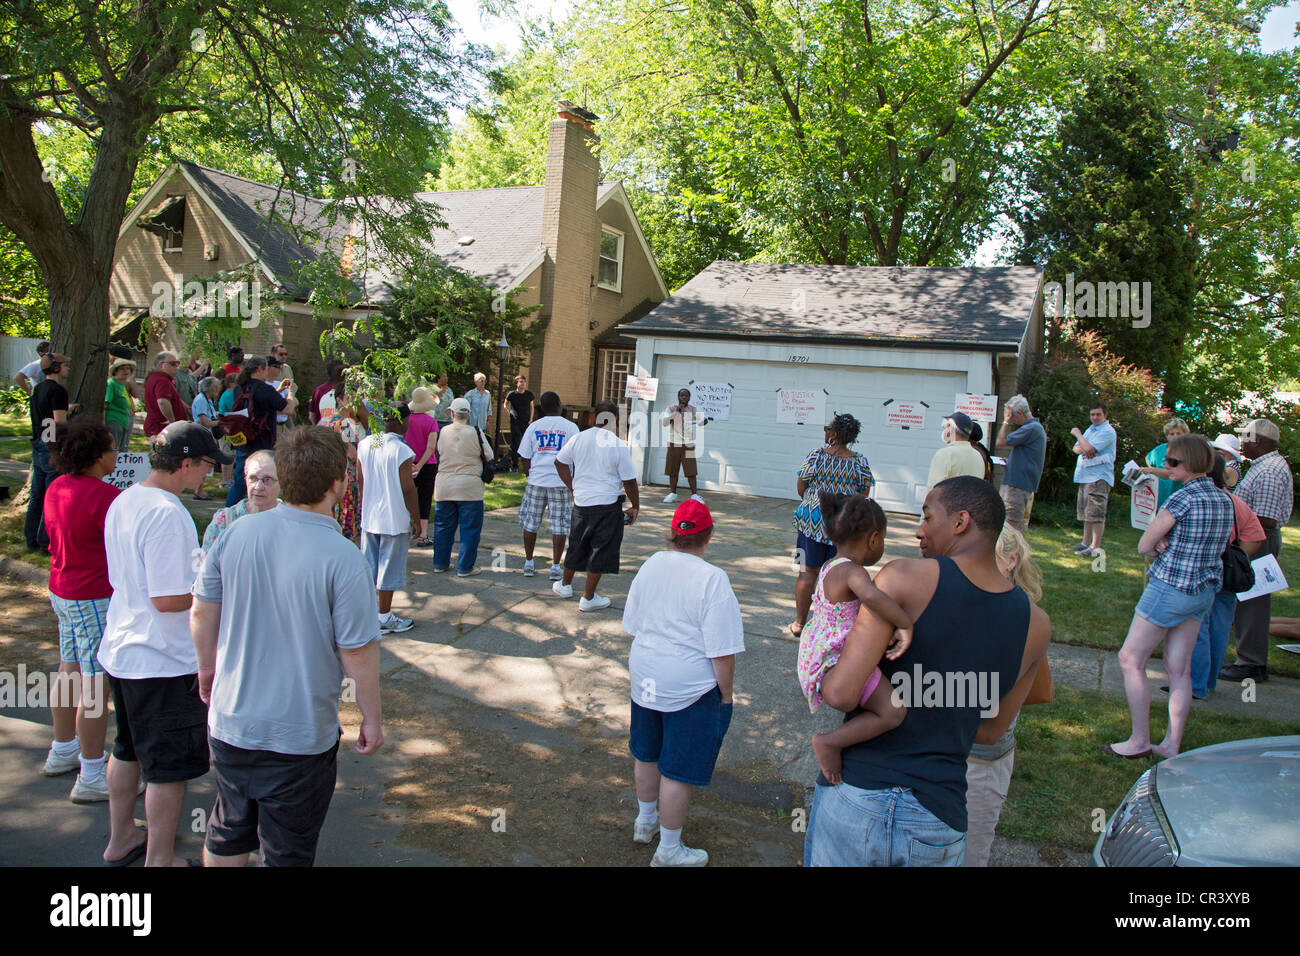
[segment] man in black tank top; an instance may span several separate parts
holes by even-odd
[[[995,546],[1006,512],[997,491],[977,477],[961,476],[939,482],[927,496],[917,534],[924,558],[893,560],[878,573],[874,583],[896,600],[915,621],[913,643],[896,662],[882,655],[893,634],[892,626],[862,609],[839,661],[822,681],[824,701],[847,713],[856,712],[864,684],[877,665],[909,711],[900,727],[843,751],[843,784],[831,786],[819,775],[805,845],[805,865],[963,865],[965,853],[966,809],[966,760],[974,741],[994,742],[1007,729],[1028,693],[1051,636],[1048,616],[1002,576],[995,562]]]

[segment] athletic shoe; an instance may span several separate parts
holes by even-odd
[[[107,801],[109,797],[106,779],[103,775],[87,782],[82,774],[79,773],[70,794],[70,798],[73,803],[84,804]]]
[[[562,580],[563,574],[563,567],[559,564],[551,564],[549,574],[549,579],[553,581],[558,581]]]
[[[650,865],[654,867],[702,867],[708,864],[708,855],[706,851],[695,849],[680,843],[671,852],[665,852],[661,846],[656,850]]]
[[[565,585],[557,580],[552,587],[553,592],[561,598],[571,598],[573,594],[573,590],[572,585]]]
[[[477,566],[466,572],[457,572],[457,577],[468,577],[477,575],[482,573],[482,568]]]
[[[400,633],[411,629],[414,623],[413,620],[400,618],[390,611],[387,615],[380,616],[379,621],[381,634],[388,633]]]
[[[703,504],[705,500],[698,494],[692,494],[691,499]]]
[[[1090,548],[1077,553],[1081,556],[1092,558],[1100,557],[1102,553],[1100,549]]]
[[[1076,553],[1082,553],[1091,549],[1087,545],[1081,542],[1067,549]]]
[[[449,567],[433,567],[432,569],[433,573],[446,573],[449,569]]]
[[[642,844],[648,844],[652,842],[654,835],[659,827],[659,815],[656,813],[654,817],[647,822],[643,823],[639,818],[635,820],[634,825],[633,841]]]
[[[678,495],[675,493],[671,493],[663,498],[663,503],[668,504],[676,503],[678,500]]]
[[[41,773],[46,776],[59,776],[80,769],[80,751],[75,751],[69,755],[65,756],[57,754],[51,746]]]
[[[525,560],[523,567],[523,572],[524,576],[529,577],[535,576],[536,573],[534,560]]]
[[[590,601],[584,597],[580,599],[579,607],[580,611],[595,611],[610,607],[611,602],[610,599],[596,594]]]

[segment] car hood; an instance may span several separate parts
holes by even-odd
[[[1194,750],[1158,764],[1155,771],[1155,789],[1180,849],[1178,865],[1300,865],[1300,735],[1228,742]]]

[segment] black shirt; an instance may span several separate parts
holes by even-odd
[[[259,380],[251,379],[247,387],[251,390],[250,415],[254,420],[265,417],[266,429],[256,438],[248,442],[246,446],[247,454],[259,450],[272,450],[276,442],[277,432],[276,414],[287,406],[287,399],[271,385]]]
[[[34,444],[41,443],[46,421],[52,421],[54,411],[58,410],[67,411],[69,403],[67,390],[57,380],[46,378],[33,389],[30,401],[30,410],[32,429],[32,440]]]
[[[507,394],[506,399],[510,406],[510,419],[522,425],[527,425],[532,419],[532,405],[534,401],[534,396],[532,392],[527,390],[521,393],[515,390]]]

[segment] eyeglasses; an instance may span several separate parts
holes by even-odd
[[[246,476],[246,481],[249,487],[259,486],[270,487],[278,484],[278,479],[274,477],[262,477]]]
[[[1170,467],[1177,467],[1182,464],[1182,460],[1172,457],[1167,456],[1165,460],[1166,465]]]
[[[174,365],[179,366],[180,364],[179,360],[173,360],[162,363],[165,365]]]

